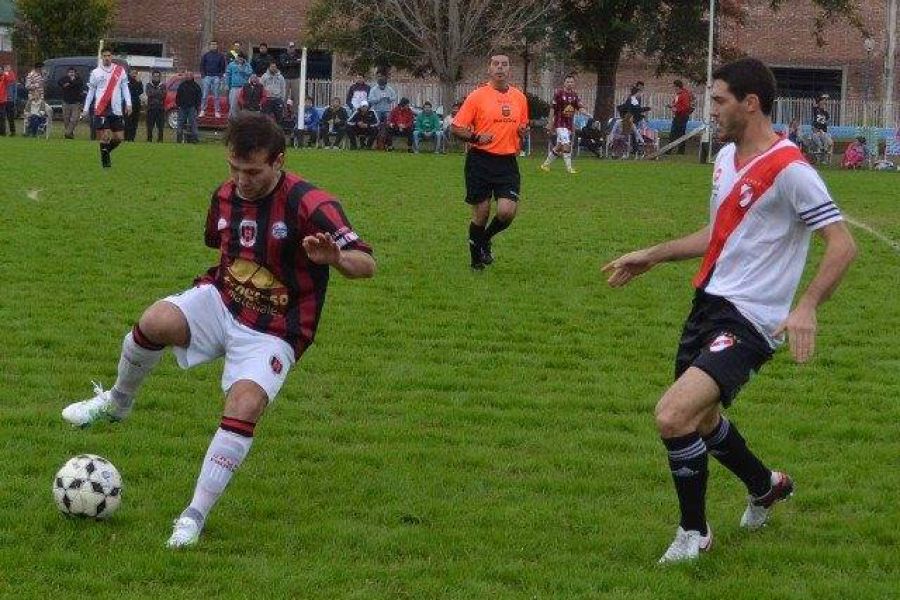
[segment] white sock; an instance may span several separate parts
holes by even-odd
[[[547,158],[543,164],[549,166],[557,157],[557,156],[552,149],[548,152]]]
[[[111,391],[112,397],[116,403],[119,410],[120,416],[130,411],[137,390],[145,378],[159,362],[164,350],[153,350],[140,346],[135,342],[133,332],[129,332],[124,338],[119,362],[117,379]]]
[[[248,454],[254,438],[239,434],[220,428],[216,432],[208,448],[196,485],[193,497],[187,510],[181,515],[191,517],[202,526],[210,511],[225,489],[234,473],[239,467]]]
[[[572,156],[570,152],[566,153],[564,153],[563,156],[564,162],[567,169],[572,169]]]

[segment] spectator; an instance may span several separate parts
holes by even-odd
[[[433,139],[434,143],[434,152],[438,153],[442,151],[442,122],[438,115],[433,111],[432,104],[427,101],[423,104],[423,111],[416,117],[415,124],[415,130],[413,135],[414,149],[417,154],[419,150],[419,145],[422,138]]]
[[[375,112],[378,117],[379,121],[383,123],[388,121],[389,115],[397,102],[398,96],[397,92],[392,86],[388,85],[388,79],[386,75],[382,74],[377,77],[377,85],[371,88],[368,93],[368,100],[371,109]]]
[[[52,108],[47,104],[42,96],[32,95],[26,103],[25,114],[26,123],[25,132],[25,137],[36,137],[42,128],[46,126],[53,113]]]
[[[451,144],[455,137],[451,133],[450,129],[453,120],[461,107],[461,102],[455,102],[452,106],[449,114],[444,117],[442,125],[443,133],[443,147],[446,149]]]
[[[687,125],[690,115],[693,111],[693,96],[689,90],[685,88],[681,80],[675,80],[674,84],[676,91],[671,107],[673,111],[673,117],[670,135],[670,141],[673,141],[685,135]],[[678,144],[677,153],[681,155],[685,154],[686,146],[685,142]]]
[[[229,93],[229,118],[234,118],[237,114],[239,110],[239,99],[242,89],[249,81],[249,79],[252,74],[252,70],[246,62],[246,56],[240,53],[234,61],[227,66],[225,78]]]
[[[202,97],[202,90],[195,80],[193,73],[187,72],[184,79],[177,88],[175,101],[178,112],[176,139],[178,143],[185,141],[189,143],[195,143],[199,142],[198,120],[198,114]],[[190,134],[185,140],[184,133],[186,127],[190,127]]]
[[[790,121],[787,134],[788,139],[802,150],[803,146],[800,131],[800,118],[795,118]]]
[[[634,125],[637,126],[644,117],[645,113],[649,111],[651,107],[646,107],[642,106],[642,94],[644,87],[643,81],[639,81],[631,88],[629,97],[623,104],[618,107],[618,110],[623,117],[625,112],[631,112]]]
[[[157,131],[157,142],[162,142],[163,138],[163,130],[165,119],[165,99],[167,92],[166,86],[161,80],[161,73],[158,69],[151,72],[151,81],[146,84],[145,91],[147,99],[147,142],[152,142],[153,132],[155,128]]]
[[[265,112],[271,116],[279,124],[283,121],[286,93],[286,80],[280,72],[275,62],[270,62],[267,70],[261,77],[260,82],[264,88],[267,100],[263,107]]]
[[[250,76],[248,83],[244,85],[240,92],[238,102],[240,109],[252,112],[261,112],[267,97],[266,91],[256,74]]]
[[[228,64],[225,56],[218,51],[218,45],[216,41],[209,42],[209,49],[203,56],[201,60],[201,76],[202,88],[201,105],[199,117],[204,117],[207,106],[207,97],[211,94],[213,97],[214,113],[216,118],[221,118],[219,96],[223,78],[225,74]]]
[[[846,148],[842,161],[842,167],[849,169],[862,169],[873,155],[867,145],[867,141],[865,136],[860,136]]]
[[[229,63],[233,62],[237,60],[238,56],[243,55],[245,60],[247,56],[242,49],[242,43],[239,41],[234,41],[231,48],[228,53],[227,58]]]
[[[413,139],[413,133],[415,116],[409,106],[409,100],[404,97],[395,108],[391,110],[387,118],[386,135],[386,147],[388,151],[393,151],[393,141],[396,136],[404,137],[407,142],[407,151],[412,153],[414,144]]]
[[[830,155],[833,151],[833,140],[828,132],[828,128],[830,120],[830,115],[826,108],[826,103],[829,98],[827,94],[821,94],[817,99],[813,112],[812,131],[810,138],[810,145],[812,154],[820,154],[825,153]]]
[[[136,72],[133,68],[129,70],[127,82],[132,101],[132,110],[130,114],[126,114],[125,119],[125,126],[124,137],[125,141],[134,142],[138,125],[140,121],[141,103],[141,99],[144,89],[143,83],[136,77]]]
[[[84,96],[84,92],[85,82],[78,76],[75,67],[68,67],[66,75],[57,82],[62,92],[62,99],[63,103],[62,112],[64,127],[64,137],[67,139],[74,139],[74,132],[80,117]]]
[[[364,101],[368,106],[368,97],[370,90],[370,86],[365,83],[365,79],[362,75],[358,75],[355,82],[348,90],[346,98],[346,104],[351,107],[354,111],[358,110]]]
[[[340,98],[334,97],[331,101],[330,105],[323,113],[320,122],[320,132],[319,136],[325,147],[329,147],[329,142],[332,135],[336,138],[330,143],[330,148],[334,150],[339,149],[347,129],[349,118],[346,108],[342,106]]]
[[[299,106],[300,100],[300,71],[302,60],[302,54],[298,52],[294,42],[289,42],[287,51],[280,56],[278,60],[278,65],[280,70],[286,81],[287,90],[286,101],[290,101],[292,105]]]
[[[37,62],[31,71],[26,75],[25,82],[25,88],[30,99],[39,99],[43,100],[45,87],[44,76],[42,71],[43,67],[43,62]]]
[[[267,43],[259,43],[259,50],[253,57],[251,61],[251,70],[259,77],[263,77],[268,70],[271,64],[275,63],[274,57],[269,53]]]
[[[602,158],[604,138],[602,130],[602,123],[594,118],[589,118],[584,126],[579,132],[578,137],[581,144],[591,152],[595,154],[598,158]]]
[[[360,104],[358,109],[351,115],[348,121],[349,126],[348,135],[351,148],[355,150],[363,148],[367,149],[371,148],[377,135],[379,122],[376,114],[370,109],[367,101],[363,100]],[[357,136],[363,137],[361,144],[357,144]]]
[[[16,106],[18,98],[18,81],[15,73],[10,65],[6,64],[0,72],[0,135],[6,136],[6,126],[8,123],[10,136],[16,136],[15,128]]]
[[[321,120],[319,112],[314,106],[312,97],[307,97],[305,101],[303,117],[303,127],[295,130],[294,135],[294,143],[296,147],[302,146],[304,136],[307,136],[307,146],[311,147],[317,143]]]

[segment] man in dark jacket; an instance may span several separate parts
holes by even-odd
[[[268,47],[266,43],[261,43],[259,46],[259,50],[253,57],[251,61],[251,67],[253,71],[258,77],[262,77],[269,68],[269,65],[276,61],[274,58],[268,51]]]
[[[349,116],[345,107],[341,105],[341,100],[337,97],[333,97],[329,106],[323,113],[319,123],[319,139],[323,140],[324,147],[334,150],[339,149],[343,140],[347,127]],[[334,140],[329,139],[332,135],[336,136]]]
[[[144,85],[137,77],[134,69],[130,69],[128,75],[128,86],[132,101],[132,109],[131,113],[126,115],[125,120],[125,130],[124,137],[125,141],[134,142],[138,125],[140,120],[141,106],[141,97],[144,91]]]
[[[145,94],[147,98],[147,142],[152,142],[153,129],[157,129],[157,142],[162,142],[163,138],[163,131],[165,116],[165,99],[167,90],[165,85],[161,80],[161,72],[158,70],[154,70],[151,75],[151,81],[146,84],[145,90]]]
[[[349,126],[348,136],[351,148],[355,150],[361,147],[370,149],[377,135],[379,122],[376,113],[370,109],[367,101],[363,101],[358,108],[348,120]],[[357,146],[357,136],[362,136],[363,140],[361,146]]]
[[[289,42],[288,51],[280,55],[277,62],[279,69],[286,80],[287,92],[285,102],[297,107],[302,106],[303,102],[300,97],[300,71],[302,59],[302,54],[296,50],[296,46],[294,42]]]
[[[186,140],[190,143],[197,143],[199,138],[197,118],[202,96],[202,90],[195,80],[193,73],[187,72],[184,80],[179,85],[176,92],[176,105],[178,109],[178,125],[176,135],[176,139],[179,144],[184,140],[184,130],[186,126],[191,128],[190,134]]]
[[[219,52],[216,40],[209,43],[209,50],[205,53],[201,59],[201,66],[202,88],[200,116],[203,116],[207,106],[207,97],[211,94],[213,97],[214,111],[216,118],[220,118],[219,93],[223,80],[227,65],[227,61],[225,55]]]
[[[58,85],[62,91],[63,111],[63,121],[65,129],[64,137],[67,139],[73,139],[75,129],[81,114],[82,105],[84,100],[84,82],[77,74],[75,67],[69,67],[67,71],[67,75],[59,80]]]

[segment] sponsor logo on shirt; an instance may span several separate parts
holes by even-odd
[[[736,342],[735,337],[729,333],[722,333],[712,341],[708,349],[712,352],[721,352],[733,346]]]
[[[274,223],[271,230],[272,237],[276,239],[285,239],[288,234],[288,227],[283,221],[279,221]]]
[[[255,245],[257,237],[257,225],[256,221],[246,219],[241,221],[240,226],[240,244],[245,247],[252,247]]]

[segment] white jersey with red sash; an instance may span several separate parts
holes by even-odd
[[[99,66],[92,71],[88,83],[88,91],[83,110],[88,111],[94,102],[94,114],[99,115],[104,115],[110,112],[115,115],[122,116],[123,101],[127,106],[132,106],[132,101],[124,68],[114,63],[109,67]]]
[[[740,167],[736,163],[736,146],[728,144],[718,154],[714,170],[710,212],[712,226],[710,242],[700,269],[693,281],[694,285],[710,294],[726,298],[760,331],[773,348],[782,342],[773,333],[787,316],[804,269],[812,231],[841,220],[842,216],[819,175],[807,162],[794,144],[785,139],[776,143],[767,151]]]

